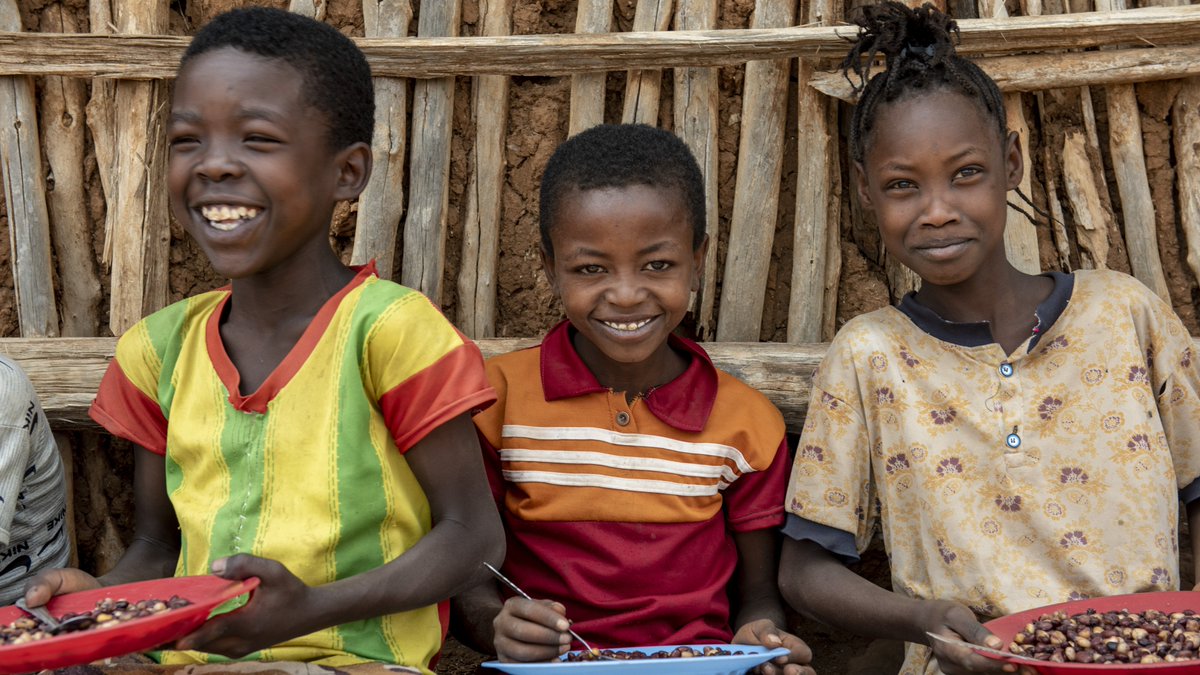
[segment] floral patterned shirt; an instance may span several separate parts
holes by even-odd
[[[1169,307],[1130,276],[1108,271],[1079,271],[1062,315],[1008,356],[995,341],[937,339],[899,309],[889,307],[853,319],[838,333],[814,379],[811,403],[792,470],[786,508],[800,519],[852,534],[858,551],[864,550],[878,526],[889,553],[894,590],[909,597],[951,599],[969,606],[983,619],[1070,599],[1178,588],[1178,493],[1200,476],[1200,359],[1191,336]],[[924,645],[909,645],[901,675],[938,672]]]

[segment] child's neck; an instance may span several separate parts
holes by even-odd
[[[623,392],[628,403],[646,395],[654,388],[666,384],[684,373],[690,362],[688,357],[679,353],[664,342],[650,359],[639,363],[619,363],[608,358],[588,340],[578,333],[574,333],[573,344],[580,358],[596,378],[599,384],[614,392]]]
[[[991,275],[978,275],[963,283],[952,286],[940,286],[924,283],[916,296],[919,302],[946,320],[961,323],[988,322],[994,340],[1010,355],[1032,335],[1038,323],[1036,308],[1053,292],[1054,282],[1048,277],[1026,274],[1006,263],[1004,268]]]

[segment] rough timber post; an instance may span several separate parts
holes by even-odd
[[[414,88],[410,174],[410,204],[405,224],[402,278],[403,285],[420,290],[440,306],[447,221],[454,87],[454,77],[418,81]],[[423,37],[457,35],[462,0],[444,0],[440,2],[423,4],[419,17],[418,34]]]
[[[117,116],[114,151],[115,171],[112,182],[115,193],[109,200],[110,233],[112,241],[110,328],[115,335],[121,334],[144,316],[164,306],[167,298],[167,262],[169,247],[168,213],[165,195],[166,153],[163,122],[167,104],[165,82],[121,80],[116,84],[115,109],[122,112]],[[164,32],[166,25],[166,3],[153,0],[116,0],[114,20],[120,33],[157,34]]]
[[[496,291],[501,209],[505,175],[505,139],[508,120],[509,76],[487,75],[475,78],[473,89],[473,104],[476,127],[475,144],[471,150],[474,160],[467,193],[466,215],[463,226],[463,250],[458,285],[459,327],[471,338],[486,338],[495,336]],[[508,35],[511,30],[512,0],[480,0],[484,35]]]
[[[1174,145],[1177,159],[1176,170],[1183,237],[1187,252],[1186,257],[1187,263],[1196,279],[1200,282],[1200,77],[1191,78],[1185,82],[1173,105],[1172,114],[1174,125]]]
[[[407,127],[407,81],[399,78],[374,77],[375,114],[372,145],[373,169],[368,184],[358,200],[358,210],[351,264],[362,265],[374,258],[380,278],[390,279],[394,273],[396,241],[405,203],[403,185]],[[407,37],[412,15],[411,0],[364,0],[362,4],[366,37]]]
[[[33,337],[57,336],[59,330],[52,275],[49,216],[46,201],[46,187],[39,141],[37,113],[33,79],[27,76],[0,77],[0,153],[2,157],[4,188],[7,209],[15,290],[20,328],[23,335]],[[0,5],[0,29],[11,32],[19,32],[23,29],[15,0],[4,0]]]
[[[584,130],[603,123],[606,72],[573,75],[571,81],[570,112],[568,133],[572,136]],[[576,18],[576,33],[610,33],[613,8],[612,0],[579,0]]]
[[[718,174],[718,108],[719,90],[717,68],[676,68],[674,72],[674,121],[675,131],[689,147],[696,158],[703,175],[706,199],[706,231],[709,241],[704,264],[700,288],[693,301],[697,333],[703,340],[711,339],[715,330],[712,324],[717,272],[717,245],[719,229]],[[717,0],[680,0],[674,18],[676,30],[708,30],[715,26],[717,14]]]
[[[660,95],[663,73],[659,70],[630,70],[627,74],[627,80],[622,121],[626,123],[637,123],[656,125],[658,121]],[[673,0],[639,0],[636,10],[632,31],[666,31],[670,24]]]
[[[757,341],[759,336],[778,207],[783,154],[776,150],[783,146],[788,78],[791,60],[753,61],[746,65],[735,196],[722,289],[722,301],[718,320],[717,339],[721,341]],[[773,28],[794,24],[796,6],[794,0],[757,0],[751,28]]]

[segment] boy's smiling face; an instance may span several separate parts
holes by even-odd
[[[691,292],[697,289],[706,243],[693,250],[693,233],[686,206],[678,190],[641,185],[573,191],[561,198],[550,232],[553,253],[542,251],[545,271],[579,337],[575,343],[581,357],[603,385],[612,386],[615,381],[643,392],[646,387],[662,384],[679,373],[666,339],[687,312]]]
[[[358,144],[339,150],[330,147],[328,123],[324,115],[305,100],[303,75],[288,63],[227,47],[197,55],[182,68],[177,79],[167,133],[170,145],[168,184],[173,215],[193,236],[217,272],[234,280],[270,271],[287,261],[311,261],[307,253],[328,249],[328,228],[336,200],[354,198],[366,183],[360,168],[346,165]]]

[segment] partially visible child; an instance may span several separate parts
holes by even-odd
[[[782,416],[765,397],[715,367],[699,344],[672,334],[688,310],[690,292],[697,289],[705,247],[705,203],[700,170],[686,145],[671,133],[642,125],[597,126],[562,143],[548,163],[541,186],[540,222],[544,271],[567,316],[538,347],[490,359],[487,369],[500,401],[476,417],[492,487],[509,535],[505,573],[539,601],[526,601],[488,583],[455,599],[470,643],[509,662],[553,659],[571,646],[568,623],[594,647],[730,642],[788,647],[792,654],[763,672],[811,673],[808,646],[787,631],[775,576],[788,453]]]
[[[168,129],[170,199],[173,213],[231,286],[186,299],[149,316],[122,336],[91,413],[108,430],[141,446],[135,453],[136,538],[113,570],[98,579],[76,569],[44,573],[26,592],[30,604],[43,603],[54,593],[157,577],[213,573],[235,580],[257,575],[262,582],[245,607],[209,621],[162,657],[170,664],[210,661],[210,654],[278,661],[306,661],[341,668],[369,662],[401,664],[428,673],[443,639],[449,597],[487,574],[481,563],[503,559],[503,534],[487,485],[470,413],[494,401],[477,347],[460,335],[422,294],[377,277],[372,266],[347,269],[329,245],[329,228],[335,203],[359,195],[371,174],[372,82],[365,58],[353,43],[330,26],[281,10],[254,8],[223,13],[195,35],[183,58],[175,85]]]
[[[53,435],[28,377],[18,364],[0,355],[0,605],[10,605],[20,597],[29,578],[41,571],[66,566],[71,552],[66,527],[66,487],[64,469]]]
[[[878,52],[887,56],[886,70],[868,82],[852,118],[851,147],[859,199],[875,216],[888,254],[921,275],[921,288],[893,306],[853,319],[838,333],[815,379],[810,407],[792,471],[780,584],[789,603],[811,617],[856,633],[909,641],[902,674],[1016,671],[961,647],[928,646],[927,631],[997,648],[1006,646],[979,622],[1029,608],[1075,599],[1179,588],[1177,517],[1181,500],[1186,504],[1194,545],[1200,538],[1200,362],[1191,337],[1167,304],[1127,275],[1104,270],[1028,275],[1015,269],[1005,254],[1006,195],[1022,181],[1023,159],[1017,134],[1006,130],[1003,99],[992,79],[953,51],[954,22],[927,4],[916,10],[889,1],[864,8],[860,34],[843,67],[857,71]],[[878,524],[888,549],[894,593],[880,588],[842,567],[866,547]]]

